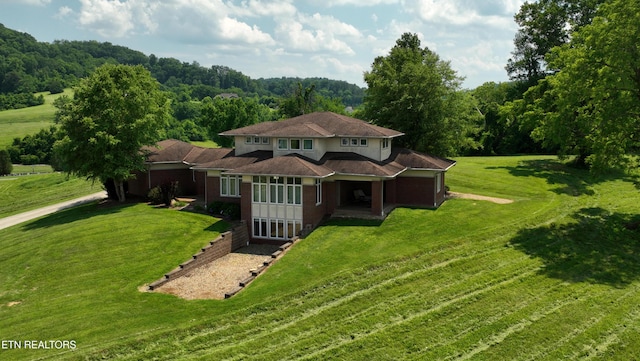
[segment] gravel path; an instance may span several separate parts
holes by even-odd
[[[224,294],[237,288],[240,282],[251,275],[251,271],[261,266],[264,261],[271,258],[271,254],[277,250],[279,246],[267,245],[250,245],[195,269],[183,276],[170,281],[154,290],[156,292],[172,294],[185,299],[224,299]]]
[[[451,198],[457,198],[488,201],[499,204],[506,204],[513,203],[514,201],[510,199],[499,198],[495,197],[491,197],[467,193],[449,192],[450,199]]]

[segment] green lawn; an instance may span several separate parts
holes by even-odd
[[[494,158],[461,158],[446,178],[452,190],[515,199],[514,203],[505,205],[462,199],[448,200],[439,210],[397,209],[383,222],[341,220],[320,227],[237,296],[225,301],[185,301],[168,295],[137,292],[139,286],[153,281],[192,254],[222,228],[209,217],[138,205],[104,208],[88,205],[5,230],[0,238],[0,340],[75,340],[78,347],[73,353],[50,350],[0,350],[0,358],[163,360],[187,359],[220,360],[346,359],[351,360],[405,359],[422,360],[630,360],[640,353],[640,231],[631,229],[640,221],[638,176],[596,177],[567,167],[551,157],[498,157]]]
[[[17,137],[21,138],[27,135],[36,133],[42,129],[48,127],[53,124],[55,116],[56,109],[53,105],[53,101],[58,97],[64,94],[71,97],[73,93],[71,89],[65,89],[64,93],[51,95],[48,92],[42,93],[45,98],[45,103],[42,105],[18,109],[0,111],[0,129],[3,129],[0,133],[0,150],[12,144],[13,139]]]
[[[44,174],[12,177],[0,177],[0,218],[79,197],[101,191],[103,187],[99,184],[94,184],[81,178],[71,177],[61,173]]]

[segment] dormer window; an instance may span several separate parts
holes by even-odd
[[[300,150],[301,148],[300,139],[290,139],[290,149],[293,150]]]
[[[389,140],[388,138],[384,138],[383,140],[382,138],[382,148],[384,149],[389,148]]]
[[[313,150],[313,140],[311,139],[304,139],[303,142],[303,150]]]

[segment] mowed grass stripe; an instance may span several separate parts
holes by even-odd
[[[386,319],[385,314],[398,312],[397,307],[411,308],[415,306],[430,307],[443,302],[451,303],[458,299],[462,301],[465,293],[469,293],[468,284],[478,285],[477,290],[485,288],[482,279],[488,282],[495,282],[495,278],[488,275],[480,275],[471,273],[466,285],[461,284],[465,282],[452,282],[452,288],[458,288],[454,290],[447,289],[446,283],[442,286],[442,290],[426,303],[423,300],[423,289],[422,284],[416,284],[414,280],[407,279],[400,285],[413,284],[413,293],[395,297],[398,283],[394,282],[383,288],[388,289],[388,295],[380,294],[380,287],[375,287],[364,292],[360,291],[356,296],[348,295],[335,301],[332,308],[323,308],[321,313],[314,313],[313,317],[291,313],[300,320],[284,325],[274,324],[253,336],[246,335],[232,342],[227,346],[216,345],[215,351],[208,355],[217,358],[224,359],[238,353],[247,355],[248,350],[260,350],[260,354],[255,356],[259,358],[267,357],[269,348],[278,348],[282,345],[288,345],[287,338],[296,335],[296,329],[302,329],[303,335],[306,331],[311,336],[317,329],[313,326],[319,323],[318,317],[327,321],[321,323],[323,332],[321,336],[315,335],[312,340],[320,351],[335,344],[336,340],[329,339],[325,342],[319,341],[321,337],[334,334],[348,334],[350,330],[345,330],[352,322],[358,330],[363,324],[369,324],[368,319],[380,317]],[[304,342],[310,338],[296,337],[296,345],[307,352],[311,350],[312,346],[306,347]],[[512,275],[522,269],[521,264],[510,268],[508,273]],[[435,279],[440,278],[435,275],[433,279],[423,278],[422,283],[432,285]],[[340,317],[340,315],[348,315],[354,312],[354,307],[361,310],[351,317]],[[209,347],[209,342],[201,342],[203,348]],[[189,356],[195,356],[194,349],[190,348]],[[284,356],[279,354],[272,359],[278,359]],[[228,352],[220,353],[227,348]],[[451,292],[457,292],[452,297]],[[381,298],[385,302],[378,302]]]
[[[465,279],[448,267],[460,262],[471,263],[471,265],[463,265],[456,267],[462,272],[477,276],[488,271],[483,271],[487,263],[478,258],[493,256],[496,262],[505,263],[496,253],[505,249],[503,245],[497,243],[493,248],[483,247],[478,248],[478,244],[464,243],[454,248],[463,255],[452,259],[440,260],[438,256],[451,255],[452,249],[448,254],[443,250],[433,254],[425,253],[401,262],[394,262],[383,266],[349,275],[338,275],[330,283],[341,290],[342,294],[326,294],[325,287],[305,292],[295,298],[281,298],[277,301],[287,305],[286,309],[278,308],[269,311],[285,313],[278,317],[278,326],[255,330],[255,325],[261,325],[268,321],[260,318],[273,317],[263,313],[253,313],[247,317],[232,321],[237,329],[237,322],[251,326],[243,331],[234,330],[228,335],[221,335],[222,331],[228,332],[230,324],[220,325],[199,335],[191,335],[180,342],[189,344],[199,338],[206,339],[200,342],[208,347],[224,347],[229,344],[236,345],[248,340],[254,340],[260,337],[273,338],[274,333],[296,326],[306,319],[313,318],[334,308],[361,298],[380,297],[380,289],[392,289],[391,293],[405,292],[392,290],[402,285],[416,289],[415,281],[434,282],[433,277],[437,280],[438,287],[446,288],[452,285],[444,282],[447,276],[453,277],[453,284],[463,283]],[[442,268],[448,268],[428,278],[424,276]],[[440,263],[435,263],[429,258],[435,258]],[[519,261],[527,259],[523,255]],[[509,259],[509,264],[515,260]],[[173,347],[167,347],[166,352]],[[395,272],[390,276],[389,271]]]

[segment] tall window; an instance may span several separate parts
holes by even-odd
[[[389,140],[388,138],[384,138],[383,140],[382,138],[382,148],[385,149],[389,147]]]
[[[267,177],[261,176],[253,176],[253,203],[267,203]]]
[[[301,199],[302,188],[301,183],[301,178],[293,178],[289,177],[287,180],[287,204],[293,204],[298,205],[302,204]]]
[[[241,181],[241,176],[229,175],[221,175],[220,180],[220,195],[230,197],[240,197]]]
[[[284,204],[284,177],[272,177],[270,180],[270,203]]]

